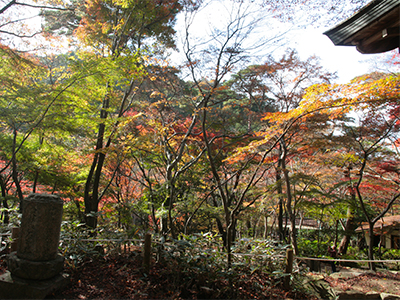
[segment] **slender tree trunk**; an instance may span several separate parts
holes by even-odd
[[[8,210],[9,208],[6,197],[7,196],[6,187],[6,185],[3,176],[0,175],[0,182],[1,194],[3,199],[2,203],[5,210],[3,210],[2,214],[3,224],[5,225],[9,224],[9,212]]]
[[[169,193],[168,200],[169,198],[168,213],[168,223],[172,238],[175,239],[176,237],[175,229],[172,214],[175,196],[175,183],[173,179],[172,178],[172,168],[171,170],[167,170],[169,171],[167,175],[167,190]]]
[[[290,238],[293,249],[295,255],[299,254],[297,243],[297,234],[296,229],[295,218],[296,216],[294,212],[294,208],[292,207],[293,199],[291,188],[289,175],[289,171],[286,168],[286,151],[285,146],[282,146],[283,150],[282,159],[282,167],[285,181],[286,185],[287,203],[286,202],[287,211],[291,223],[290,232]]]
[[[22,214],[23,210],[23,195],[18,176],[17,163],[16,154],[15,156],[16,150],[17,135],[17,131],[18,130],[14,129],[13,134],[13,140],[12,151],[13,155],[12,160],[12,178],[14,182],[19,200],[20,204],[20,208],[19,209]]]
[[[84,195],[85,211],[85,222],[88,227],[95,229],[97,225],[97,217],[99,201],[99,188],[102,169],[105,158],[104,148],[103,147],[105,132],[105,121],[108,116],[109,102],[109,98],[108,94],[104,96],[102,107],[100,114],[101,123],[99,125],[98,132],[94,157],[92,163],[86,182],[85,187]],[[108,93],[108,84],[107,85],[107,93]]]
[[[345,232],[338,249],[340,254],[345,254],[347,253],[347,249],[351,238],[351,234],[354,232],[355,226],[354,221],[355,223],[354,212],[350,206],[349,205],[347,212],[347,220],[345,228]],[[351,166],[349,166],[345,176],[349,182],[350,184],[350,193],[353,204],[356,200],[356,195],[354,189],[354,188],[351,182]]]
[[[370,241],[368,247],[368,260],[374,260],[374,257],[373,250],[375,238],[373,229],[374,225],[374,223],[370,221],[369,222],[369,239]],[[369,266],[370,270],[375,271],[376,271],[376,266],[374,262],[369,262]]]
[[[283,225],[283,199],[282,194],[283,192],[281,179],[281,171],[282,163],[280,158],[278,161],[278,166],[276,172],[277,193],[279,194],[278,213],[278,229],[279,239],[283,242],[286,238]]]
[[[35,175],[32,188],[32,193],[36,193],[37,184],[39,175],[39,172],[37,171],[35,171]]]
[[[267,239],[268,235],[268,215],[264,215],[264,233],[263,235],[264,239]]]
[[[39,177],[39,171],[37,170],[36,169],[35,174],[34,180],[33,182],[32,193],[36,193],[37,185]],[[41,150],[44,140],[43,136],[41,136],[39,138],[39,142],[40,148]]]
[[[226,249],[227,245],[227,236],[226,232],[223,227],[221,220],[217,217],[215,219],[216,221],[218,230],[220,235],[221,235],[223,241],[223,245]]]
[[[157,219],[155,213],[155,208],[153,203],[151,203],[151,215],[154,227],[153,225],[153,227],[155,231],[155,233],[159,233],[159,228],[157,223]]]
[[[233,240],[233,235],[235,224],[235,218],[234,214],[230,213],[229,218],[226,234],[227,236],[227,264],[229,269],[232,265],[232,248]]]
[[[355,232],[354,231],[355,223],[354,225],[355,218],[354,220],[353,212],[350,207],[349,209],[348,207],[347,216],[347,221],[345,227],[345,232],[343,237],[340,243],[338,252],[341,254],[346,254],[347,252],[348,246],[350,242],[351,237],[351,233]]]

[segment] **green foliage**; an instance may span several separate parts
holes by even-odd
[[[382,255],[382,259],[385,260],[399,260],[400,258],[400,249],[386,249],[386,247],[383,251]]]
[[[125,240],[128,238],[125,232],[117,230],[111,226],[99,226],[95,229],[89,229],[84,224],[77,220],[62,221],[60,240],[60,244],[59,248],[61,253],[65,256],[68,264],[74,267],[86,259],[102,257],[107,254],[111,254],[120,253],[126,244]],[[131,234],[131,238],[139,236]]]
[[[330,242],[326,241],[310,240],[306,238],[299,238],[298,241],[298,245],[301,256],[310,257],[322,257],[327,255],[327,250],[330,245]]]
[[[400,259],[400,249],[389,249],[383,248],[385,249],[382,249],[381,259],[384,260],[396,260],[398,261],[397,262],[389,263],[384,263],[384,265],[390,269],[399,271],[400,269],[400,262],[398,262]]]
[[[341,256],[340,258],[342,259],[355,260],[367,260],[368,258],[366,251],[362,251],[359,247],[355,247],[349,246],[346,254]],[[352,267],[356,268],[365,267],[369,264],[365,264],[363,265],[359,263],[355,262],[342,262],[341,264],[344,266]]]
[[[8,202],[10,208],[6,208],[0,207],[0,216],[3,217],[3,214],[8,213],[9,221],[8,225],[3,223],[4,222],[0,222],[0,233],[6,233],[6,232],[11,230],[12,227],[18,227],[20,226],[21,214],[19,211],[18,206],[18,202],[19,202],[17,198],[13,196],[7,196],[6,198]],[[3,201],[3,197],[0,197],[0,201]]]
[[[272,285],[280,283],[283,278],[284,268],[284,258],[286,250],[286,246],[275,246],[273,241],[246,239],[236,242],[232,249],[233,253],[233,262],[231,268],[227,269],[226,264],[227,255],[225,250],[221,246],[222,239],[218,234],[206,233],[202,234],[186,235],[181,234],[179,240],[171,240],[165,241],[162,237],[159,242],[155,241],[154,246],[158,259],[171,266],[173,275],[184,281],[185,285],[191,285],[195,284],[201,286],[212,287],[214,282],[220,281],[222,279],[229,282],[229,285],[251,274],[267,274],[276,282],[268,282]],[[257,284],[253,287],[257,290]]]

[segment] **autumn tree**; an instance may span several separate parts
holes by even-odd
[[[348,163],[342,166],[351,169],[355,169],[354,173],[347,173],[345,182],[350,183],[349,188],[350,198],[357,200],[359,206],[368,222],[372,236],[373,234],[373,224],[387,213],[398,197],[398,187],[392,176],[397,177],[395,173],[388,172],[384,180],[377,185],[377,177],[368,177],[368,174],[383,172],[377,169],[379,160],[390,161],[397,155],[396,144],[394,143],[397,139],[397,115],[399,90],[398,85],[399,79],[397,74],[388,74],[372,73],[355,79],[348,84],[341,85],[335,84],[328,84],[316,85],[309,88],[304,98],[297,109],[293,113],[285,116],[291,118],[295,116],[303,118],[316,112],[329,114],[335,119],[340,116],[344,116],[351,111],[358,116],[354,122],[344,119],[338,123],[338,128],[345,128],[341,143],[350,151],[346,154]],[[371,194],[366,193],[366,189],[369,185],[376,186],[388,186],[382,201],[380,210],[371,214],[370,208],[376,207],[369,198]],[[369,257],[373,260],[372,243],[369,252]],[[351,213],[347,221],[351,223]]]
[[[98,98],[96,102],[101,101],[97,134],[92,162],[86,181],[84,195],[86,222],[89,227],[95,228],[97,224],[97,215],[99,202],[104,193],[101,189],[101,176],[107,153],[114,138],[115,131],[123,114],[128,110],[134,96],[134,89],[141,82],[140,75],[144,62],[141,56],[140,51],[146,48],[151,49],[151,44],[154,40],[168,47],[173,46],[173,25],[175,17],[181,8],[180,4],[176,1],[158,3],[145,1],[126,2],[122,1],[105,1],[101,2],[91,1],[84,6],[79,2],[68,3],[66,7],[74,10],[74,14],[68,13],[63,24],[54,24],[54,16],[49,13],[43,14],[47,18],[48,29],[57,30],[61,28],[67,28],[71,24],[79,24],[74,30],[75,35],[84,46],[90,47],[91,52],[85,54],[79,59],[86,60],[86,67],[90,62],[110,69],[97,70],[93,68],[92,73],[105,72],[99,83],[104,86],[99,86],[101,93],[97,93]],[[124,65],[125,76],[118,78],[114,77],[111,68],[115,70],[122,67],[124,61],[129,64]]]
[[[334,74],[324,71],[317,58],[311,57],[305,61],[301,61],[296,52],[292,49],[288,49],[285,55],[280,59],[276,60],[270,56],[265,64],[251,66],[235,75],[232,81],[233,87],[236,90],[247,96],[248,101],[257,108],[259,120],[268,112],[271,118],[276,113],[286,113],[297,108],[305,92],[305,90],[309,85],[320,82],[328,82],[334,78]],[[286,188],[286,210],[289,215],[293,233],[291,239],[295,246],[295,229],[294,224],[296,215],[292,207],[293,197],[291,190],[289,175],[284,173],[288,171],[286,165],[289,159],[289,150],[291,147],[290,143],[295,144],[296,136],[303,135],[307,129],[307,125],[301,125],[288,130],[286,134],[281,136],[275,153],[276,165],[276,191],[279,196],[278,211],[278,227],[280,238],[284,239],[283,216],[283,208],[284,202],[283,195],[284,185]],[[258,125],[258,131],[262,132],[268,131],[268,127],[274,127],[274,122],[265,117],[266,123]],[[288,129],[290,122],[282,125],[284,130]]]
[[[170,232],[172,236],[176,236],[175,223],[176,217],[183,212],[176,213],[177,198],[183,201],[191,187],[186,184],[187,188],[182,192],[185,185],[182,181],[186,174],[199,160],[203,153],[199,141],[198,116],[194,109],[188,85],[177,77],[178,71],[173,67],[155,65],[146,69],[148,73],[136,92],[137,96],[130,113],[137,114],[138,118],[124,124],[125,129],[121,129],[122,149],[130,163],[137,173],[135,177],[139,177],[145,191],[148,204],[151,208],[154,227],[156,232],[159,232],[155,214],[159,215],[161,234]]]
[[[360,88],[369,87],[360,97],[372,99],[376,103],[371,103],[371,107],[365,107],[358,112],[358,116],[354,123],[344,127],[344,131],[354,144],[354,154],[358,158],[355,166],[357,171],[354,181],[353,191],[358,201],[364,215],[368,223],[369,243],[368,257],[372,261],[375,234],[374,231],[374,224],[390,210],[400,195],[398,183],[398,176],[396,164],[398,152],[397,146],[399,117],[397,113],[398,109],[397,98],[398,100],[398,86],[393,89],[384,91],[375,88],[375,86],[386,85],[392,76],[377,74],[371,74],[371,75],[359,78],[353,83]],[[370,264],[371,269],[375,269],[374,263]],[[373,212],[368,209],[372,208]],[[376,99],[377,95],[379,100]]]
[[[232,265],[231,248],[239,212],[243,209],[243,204],[246,198],[258,199],[259,195],[255,191],[254,187],[262,180],[264,172],[261,167],[269,150],[259,153],[253,153],[235,161],[228,162],[226,159],[236,146],[240,145],[244,146],[250,141],[251,133],[247,130],[249,126],[231,127],[222,117],[222,111],[232,99],[228,93],[223,93],[226,88],[223,84],[224,79],[231,73],[233,69],[243,63],[250,51],[265,46],[274,36],[259,41],[256,45],[249,40],[252,32],[259,20],[258,12],[243,3],[231,3],[231,7],[221,6],[227,17],[222,29],[211,29],[209,43],[196,45],[191,38],[190,27],[194,14],[188,14],[186,18],[184,49],[187,61],[188,71],[197,91],[197,95],[193,98],[199,112],[203,144],[206,150],[206,157],[209,165],[213,186],[211,195],[216,203],[220,203],[223,213],[223,223],[217,225],[224,238],[224,243],[228,256],[228,266]]]

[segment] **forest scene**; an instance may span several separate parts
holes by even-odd
[[[331,259],[328,248],[335,247],[335,258],[370,261],[366,263],[349,262],[341,265],[376,271],[379,267],[398,271],[399,263],[387,264],[372,261],[400,259],[400,238],[392,235],[392,246],[383,242],[384,233],[374,229],[384,218],[400,215],[400,165],[399,161],[400,105],[400,57],[397,50],[372,58],[374,67],[345,82],[332,70],[324,67],[316,52],[304,57],[290,38],[308,28],[331,27],[346,19],[370,2],[366,0],[330,1],[150,0],[38,0],[30,1],[0,0],[0,234],[0,274],[7,269],[11,227],[19,227],[25,198],[32,193],[54,194],[63,198],[63,208],[59,251],[65,258],[65,272],[69,274],[70,284],[63,290],[51,295],[49,299],[318,299],[301,283],[310,266],[297,258],[289,275],[285,270],[285,256],[291,248],[295,257]],[[150,266],[142,266],[143,242],[147,233],[152,233]],[[289,289],[284,283],[289,276],[291,283]],[[398,281],[400,274],[391,276]]]

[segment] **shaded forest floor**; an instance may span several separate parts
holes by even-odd
[[[70,274],[70,284],[64,289],[46,298],[49,299],[317,299],[302,292],[293,290],[287,291],[281,288],[281,282],[259,271],[235,273],[212,272],[191,271],[181,271],[179,265],[175,265],[170,261],[153,263],[148,275],[144,274],[141,267],[142,259],[140,255],[132,256],[107,256],[103,258],[89,259],[76,266],[67,266],[65,271]]]
[[[216,269],[201,270],[184,268],[175,261],[170,259],[159,262],[153,262],[149,274],[143,273],[142,262],[142,257],[139,252],[132,252],[125,255],[110,255],[87,258],[76,265],[66,264],[64,272],[69,274],[69,283],[65,288],[47,297],[46,299],[307,299],[311,300],[320,299],[319,295],[314,296],[306,292],[304,286],[300,287],[295,285],[289,291],[282,288],[282,283],[280,279],[258,270],[254,271],[244,268],[237,271],[226,272]],[[329,275],[322,273],[309,273],[306,277],[325,282],[327,289],[332,288],[343,291],[356,291],[365,292],[370,291],[400,294],[400,273],[394,272],[380,272],[372,273],[365,270],[351,269],[347,270],[343,268],[340,272]],[[6,270],[5,256],[0,257],[0,274]]]

